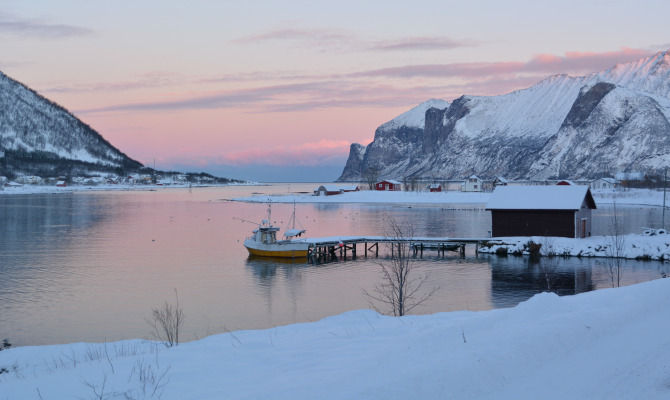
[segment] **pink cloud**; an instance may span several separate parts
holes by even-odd
[[[530,61],[525,64],[523,70],[528,71],[541,72],[584,73],[588,73],[597,71],[611,67],[616,64],[630,62],[654,54],[648,50],[640,49],[622,48],[622,50],[606,52],[566,52],[564,56],[559,56],[548,54],[542,54],[534,56]]]
[[[618,63],[629,62],[654,54],[648,50],[623,48],[618,51],[597,53],[593,52],[568,52],[561,56],[549,54],[539,54],[525,62],[490,62],[411,65],[385,68],[358,72],[350,75],[357,77],[428,78],[480,78],[510,75],[527,73],[544,74],[564,73],[569,74],[582,74],[596,71],[610,67]]]
[[[279,165],[303,165],[308,166],[312,165],[327,164],[330,162],[341,163],[346,159],[349,150],[350,142],[341,140],[331,140],[323,139],[318,141],[305,143],[293,146],[274,146],[266,148],[255,148],[227,154],[220,157],[219,162],[234,165],[258,164]]]

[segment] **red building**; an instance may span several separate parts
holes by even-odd
[[[398,181],[389,179],[390,180],[383,180],[379,182],[376,183],[375,188],[376,190],[383,191],[399,191],[403,188],[401,188],[402,184]]]
[[[430,184],[428,187],[429,191],[432,192],[441,192],[442,190],[442,188],[440,184]]]

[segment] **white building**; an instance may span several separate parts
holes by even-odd
[[[590,187],[595,190],[610,190],[614,189],[618,186],[618,182],[616,179],[607,177],[605,178],[600,178],[591,182]]]
[[[482,180],[478,177],[476,175],[472,175],[464,181],[461,187],[461,191],[468,192],[481,192],[482,190]]]

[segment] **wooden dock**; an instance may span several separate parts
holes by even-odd
[[[411,248],[414,256],[423,257],[424,250],[436,250],[439,256],[445,256],[446,251],[458,252],[461,257],[465,257],[465,246],[473,243],[477,254],[481,243],[490,241],[490,238],[463,238],[441,237],[414,237],[400,238],[380,236],[348,236],[344,237],[329,237],[305,239],[309,244],[308,255],[310,261],[317,262],[337,260],[339,251],[339,259],[346,259],[349,253],[354,260],[358,255],[359,245],[362,245],[363,256],[367,258],[369,254],[379,257],[379,243],[388,244],[393,257],[396,248],[404,244]]]

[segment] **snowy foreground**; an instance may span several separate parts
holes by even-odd
[[[639,234],[620,235],[618,239],[614,236],[595,236],[587,238],[543,237],[509,237],[491,238],[487,246],[478,248],[481,253],[530,254],[529,241],[540,245],[539,254],[545,256],[554,256],[605,257],[615,257],[633,259],[662,260],[670,260],[670,234],[665,234],[650,236]]]
[[[375,203],[438,204],[487,204],[492,192],[463,192],[457,191],[435,192],[408,192],[398,191],[392,192],[368,190],[363,190],[358,192],[350,192],[329,196],[314,196],[310,194],[266,195],[257,195],[232,199],[236,201],[265,203],[269,201],[276,203]],[[623,205],[646,205],[661,206],[663,202],[663,191],[640,189],[632,189],[627,191],[614,191],[610,190],[600,191],[593,191],[594,198],[597,204],[610,204],[615,203]],[[670,192],[667,199],[670,205]]]
[[[455,312],[397,318],[382,316],[369,310],[353,311],[312,323],[298,324],[257,331],[243,331],[217,335],[169,349],[157,344],[140,340],[101,344],[78,344],[16,348],[0,352],[0,367],[10,371],[0,375],[0,399],[61,399],[65,398],[148,399],[505,399],[669,399],[670,393],[670,279],[660,279],[627,287],[602,290],[564,297],[548,293],[539,294],[513,308],[479,312]]]

